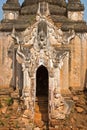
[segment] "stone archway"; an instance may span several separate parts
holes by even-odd
[[[48,130],[48,102],[49,88],[49,80],[48,71],[46,67],[42,65],[40,66],[39,67],[36,72],[36,95],[35,110],[35,124],[38,126],[43,123],[40,123],[40,121],[45,123],[44,124]],[[39,122],[39,124],[36,123]]]

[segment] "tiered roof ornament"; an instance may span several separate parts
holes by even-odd
[[[84,11],[84,5],[80,3],[82,2],[79,0],[68,0],[68,4],[67,9],[70,11]]]
[[[12,31],[13,25],[14,25],[16,30],[20,31],[24,31],[27,27],[31,26],[37,21],[36,17],[38,13],[39,5],[42,10],[44,4],[42,4],[42,8],[41,7],[41,3],[46,3],[49,5],[47,6],[49,13],[45,16],[47,17],[59,28],[60,28],[64,31],[69,31],[71,29],[76,31],[77,32],[87,32],[87,27],[86,23],[83,19],[84,5],[80,3],[82,2],[79,0],[68,0],[68,3],[66,3],[66,0],[24,0],[23,5],[22,3],[21,7],[18,0],[7,0],[5,4],[3,6],[4,15],[4,19],[1,21],[0,28],[1,31]]]
[[[31,0],[33,1],[29,0],[24,0],[23,5],[24,6],[25,6],[38,3],[40,2],[44,2],[42,1],[47,2],[51,4],[57,4],[58,6],[58,4],[62,6],[65,6],[66,4],[65,0]]]
[[[14,11],[20,10],[20,5],[18,1],[19,0],[7,0],[7,1],[3,6],[3,10],[16,10]]]

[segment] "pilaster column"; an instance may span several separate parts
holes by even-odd
[[[69,88],[69,53],[68,51],[64,59],[63,60],[63,77],[62,75],[63,79],[62,78],[63,82],[61,89],[62,94],[69,94],[70,93]]]
[[[31,106],[32,102],[31,91],[30,85],[31,85],[30,81],[29,72],[28,73],[29,69],[29,66],[26,66],[26,63],[24,63],[22,64],[23,70],[23,94],[22,95],[24,99],[26,107],[28,108],[26,109],[32,109],[32,104]]]
[[[16,50],[17,49],[13,48],[13,88],[15,91],[16,87]]]
[[[60,79],[61,81],[60,76],[60,72],[62,65],[63,67],[63,62],[62,57],[57,64],[58,64],[57,67],[56,69],[55,67],[55,76],[54,74],[55,80],[54,78],[55,82],[55,88],[58,92],[59,94],[60,92],[61,87],[60,83]]]
[[[24,63],[22,64],[23,72],[23,90],[26,91],[30,89],[30,84],[29,71],[28,73],[29,69],[26,65],[26,63]]]
[[[22,65],[21,64],[17,62],[18,74],[18,85],[19,91],[19,95],[22,96],[23,84],[23,76]]]
[[[54,80],[55,84],[55,90],[56,88],[59,92],[60,94],[60,70],[61,69],[57,68],[55,70],[55,75],[53,76],[55,76]]]
[[[51,118],[51,114],[54,107],[53,102],[54,98],[53,97],[54,85],[54,77],[49,77],[49,107],[48,105],[49,109],[49,121]]]

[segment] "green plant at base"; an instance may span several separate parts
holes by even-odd
[[[3,107],[0,101],[0,108],[2,108]]]
[[[5,118],[10,118],[10,115],[6,115]]]
[[[2,122],[0,119],[0,126],[4,126],[3,120]]]
[[[12,99],[11,97],[7,99],[6,102],[7,105],[10,106],[13,104],[13,97]]]
[[[17,129],[20,128],[18,124],[18,122],[16,122],[16,127]]]

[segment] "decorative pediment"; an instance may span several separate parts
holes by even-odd
[[[55,47],[53,46],[57,46],[58,49],[58,45],[66,44],[64,45],[68,46],[66,45],[69,44],[71,39],[73,39],[75,36],[75,32],[72,30],[71,29],[68,33],[67,31],[66,33],[56,27],[50,22],[46,19],[44,17],[41,21],[41,18],[40,21],[36,22],[33,26],[29,27],[23,32],[19,35],[18,36],[15,30],[16,29],[13,29],[12,34],[13,35],[11,35],[14,40],[15,44],[19,45],[18,46],[16,56],[18,62],[22,64],[23,63],[27,64],[28,63],[31,69],[29,72],[34,71],[36,67],[42,64],[48,66],[48,68],[56,67],[60,67],[60,61],[62,66],[62,61],[63,57],[67,55],[67,53],[66,52],[62,50],[63,51],[56,51]]]
[[[72,38],[73,39],[75,36],[75,32],[74,30],[70,30],[66,32],[64,32],[60,29],[59,29],[52,24],[54,23],[49,22],[46,18],[42,18],[42,21],[41,19],[35,23],[35,24],[30,27],[29,27],[19,35],[19,34],[16,33],[14,27],[11,35],[13,39],[14,39],[16,43],[21,45],[29,47],[33,46],[36,49],[43,49],[49,46],[54,45],[69,44]],[[47,45],[48,44],[50,45]]]

